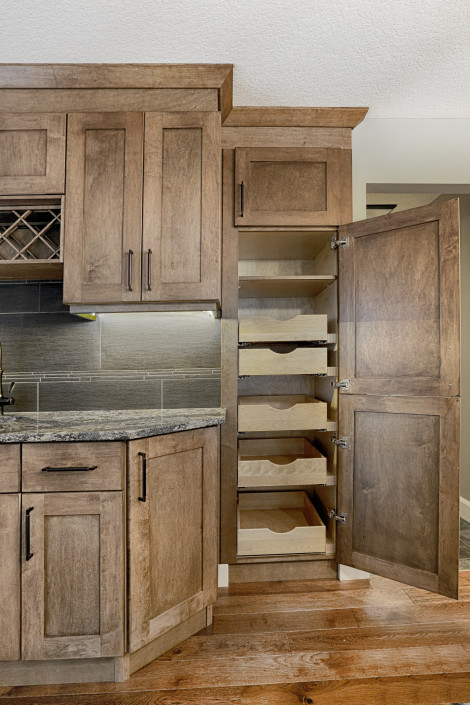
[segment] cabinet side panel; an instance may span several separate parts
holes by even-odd
[[[18,494],[6,495],[0,495],[0,632],[1,636],[0,645],[0,661],[12,661],[20,659],[20,500]]]

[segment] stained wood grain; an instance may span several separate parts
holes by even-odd
[[[268,654],[289,653],[289,647],[287,633],[273,633],[238,635],[212,635],[194,636],[169,651],[161,657],[160,661],[188,660],[194,658],[205,658],[209,659],[223,657],[228,653],[232,653],[239,657],[258,654]]]
[[[229,614],[214,615],[213,624],[210,629],[212,634],[247,634],[288,631],[305,631],[305,629],[320,629],[353,628],[357,626],[353,611],[347,608],[339,609],[325,609],[298,611],[285,611]],[[312,595],[312,603],[316,597]]]
[[[329,591],[345,591],[363,589],[369,588],[369,580],[359,580],[345,581],[320,579],[310,580],[300,580],[269,581],[263,582],[241,583],[232,583],[226,588],[219,588],[219,597],[236,596],[264,595],[279,594],[313,593]]]
[[[2,444],[0,447],[0,461],[1,465],[0,484],[0,493],[14,493],[20,491],[20,445],[16,444]]]
[[[0,643],[0,661],[14,661],[20,658],[20,573],[21,530],[20,507],[20,494],[0,494],[0,603],[2,607],[0,611],[0,632],[2,636]]]
[[[240,705],[240,687],[188,689],[178,690],[179,689],[157,691],[153,690],[138,692],[109,693],[65,695],[56,695],[47,697],[47,685],[39,695],[21,697],[4,697],[1,705]],[[82,692],[86,692],[86,687],[81,686]],[[80,686],[75,687],[80,691]]]
[[[261,127],[277,126],[282,127],[342,127],[353,128],[363,120],[369,108],[314,108],[254,107],[234,107],[224,121],[223,126],[240,127],[244,126]]]

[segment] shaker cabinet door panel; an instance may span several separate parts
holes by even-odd
[[[249,148],[235,149],[235,226],[288,226],[337,225],[341,222],[342,162],[341,149],[293,148]]]
[[[143,113],[127,113],[85,114],[81,113],[68,115],[66,202],[64,241],[64,302],[69,303],[112,303],[140,301],[141,271]]]
[[[129,529],[129,653],[133,652],[155,639],[214,602],[217,596],[217,529],[218,477],[217,450],[218,432],[216,428],[182,432],[129,443],[129,490],[128,495]]]
[[[23,195],[60,194],[64,193],[65,167],[66,117],[62,114],[37,113],[39,114],[0,114],[0,194],[5,195]]]
[[[124,644],[123,611],[123,564],[123,509],[121,492],[22,494],[22,509],[24,529],[22,568],[22,660],[89,658],[122,655]]]
[[[145,113],[144,169],[142,301],[183,301],[220,299],[220,180],[221,176],[220,155],[220,113]]]
[[[0,494],[0,632],[1,636],[0,645],[0,661],[15,661],[20,659],[20,577],[21,571],[20,564],[21,539],[20,498],[20,494]]]
[[[459,277],[459,208],[457,198],[427,206],[355,223],[340,228],[340,238],[349,237],[349,245],[339,250],[339,332],[341,344],[341,377],[350,380],[350,394],[380,394],[431,396],[458,396],[460,392],[460,300]]]
[[[340,480],[338,486],[338,509],[346,515],[346,525],[337,527],[338,562],[451,597],[457,597],[459,554],[459,430],[460,400],[456,398],[396,397],[377,397],[344,394],[340,398],[341,435],[349,438],[349,449],[340,449]]]

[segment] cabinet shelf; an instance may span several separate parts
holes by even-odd
[[[334,236],[336,229],[318,232],[311,231],[303,232],[291,232],[287,230],[279,232],[264,232],[249,228],[239,232],[239,260],[265,260],[268,252],[270,260],[313,260],[320,251]]]
[[[316,296],[318,294],[335,281],[336,277],[333,275],[308,275],[304,276],[239,276],[239,298],[275,298],[308,297]]]

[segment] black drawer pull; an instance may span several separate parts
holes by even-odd
[[[59,467],[55,467],[47,466],[42,468],[42,472],[86,472],[91,471],[97,469],[98,466],[81,466]]]
[[[240,217],[244,217],[244,182],[242,181],[240,185]]]
[[[140,452],[138,454],[141,458],[142,480],[142,496],[138,497],[138,500],[142,502],[147,502],[147,462],[146,453]]]
[[[25,558],[27,562],[32,558],[34,554],[31,550],[31,536],[30,517],[30,513],[33,511],[34,507],[31,507],[26,510],[25,515],[25,551],[26,555]]]
[[[132,249],[129,249],[128,252],[128,273],[127,271],[128,277],[128,291],[132,291],[132,278],[133,280],[132,271],[132,258],[134,253]]]

